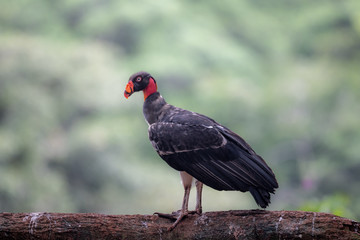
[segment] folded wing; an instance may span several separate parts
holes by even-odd
[[[159,155],[172,167],[179,171],[184,171],[188,173],[198,180],[211,187],[218,190],[238,190],[243,192],[250,191],[259,205],[265,208],[270,201],[270,193],[274,193],[275,189],[278,185],[274,174],[261,157],[255,153],[253,149],[239,136],[228,129],[214,122],[210,125],[208,120],[205,124],[198,124],[194,125],[184,124],[177,122],[160,122],[153,124],[149,127],[149,138]]]

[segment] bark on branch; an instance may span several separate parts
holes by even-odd
[[[0,239],[360,239],[359,222],[336,216],[331,214],[295,211],[278,211],[247,210],[243,211],[209,212],[200,215],[190,215],[185,219],[172,231],[168,233],[167,228],[171,225],[171,221],[154,215],[122,215],[84,214],[48,213],[44,212],[36,213],[0,213]]]

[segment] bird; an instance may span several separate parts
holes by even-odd
[[[181,209],[171,214],[157,213],[160,217],[170,218],[176,221],[168,228],[172,230],[189,214],[202,214],[202,194],[203,184],[217,190],[250,192],[257,204],[262,208],[266,208],[270,203],[270,193],[274,194],[278,183],[272,170],[261,157],[251,147],[242,137],[207,116],[168,104],[158,91],[156,79],[147,72],[141,71],[131,75],[125,88],[124,95],[127,100],[135,92],[142,91],[144,96],[143,114],[148,125],[148,136],[153,147],[161,158],[171,167],[180,172],[180,176],[184,189],[184,195]],[[188,211],[189,194],[194,181],[197,190],[195,211]]]

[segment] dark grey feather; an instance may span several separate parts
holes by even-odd
[[[229,190],[250,191],[257,203],[262,207],[266,207],[270,202],[270,193],[274,193],[275,189],[278,185],[274,174],[262,158],[258,155],[255,152],[245,140],[235,133],[206,116],[189,111],[167,104],[159,94],[154,94],[145,101],[144,108],[144,114],[149,124],[149,138],[153,146],[161,157],[172,167],[179,171],[185,171],[198,180],[211,187],[218,190]]]

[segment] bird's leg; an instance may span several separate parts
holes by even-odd
[[[184,186],[185,191],[184,195],[182,208],[180,212],[180,214],[175,222],[169,229],[170,231],[175,228],[178,223],[185,217],[189,214],[191,214],[195,213],[200,215],[202,212],[202,195],[203,183],[197,180],[196,181],[195,183],[197,191],[197,195],[196,206],[195,211],[188,212],[188,204],[191,187],[192,178],[191,176],[187,174],[189,176],[182,176],[181,175]],[[191,180],[187,179],[187,181],[185,181],[184,177],[187,178],[191,177]]]
[[[183,202],[182,207],[178,216],[176,220],[173,224],[174,225],[170,226],[168,230],[170,231],[174,229],[181,220],[188,215],[188,204],[189,198],[191,187],[192,186],[188,187],[189,186],[185,187]]]
[[[192,214],[196,214],[200,215],[202,212],[202,195],[203,183],[197,180],[196,179],[195,183],[197,191],[196,204],[196,206],[195,211],[190,211],[187,213]]]
[[[196,179],[195,186],[196,184],[197,193],[196,206],[195,210],[197,214],[201,214],[202,212],[202,195],[203,183],[197,180]]]
[[[182,219],[188,215],[188,205],[191,187],[192,185],[193,177],[187,173],[183,171],[181,171],[180,174],[183,186],[184,186],[184,194],[182,206],[180,213],[173,225],[169,228],[169,231],[173,230],[176,226]]]
[[[183,200],[182,207],[181,209],[175,212],[173,212],[170,214],[168,214],[156,212],[153,214],[157,214],[160,217],[166,218],[168,219],[175,220],[179,222],[181,219],[179,221],[180,216],[183,215],[185,215],[180,218],[182,218],[188,214],[189,213],[188,208],[188,202],[191,188],[185,188],[184,196]]]
[[[169,231],[173,230],[176,226],[184,217],[188,215],[189,211],[188,212],[188,207],[189,197],[193,179],[192,176],[183,171],[181,172],[180,173],[181,178],[184,188],[184,195],[181,210],[171,213],[173,214],[154,213],[161,217],[176,220],[173,225],[169,228]]]

